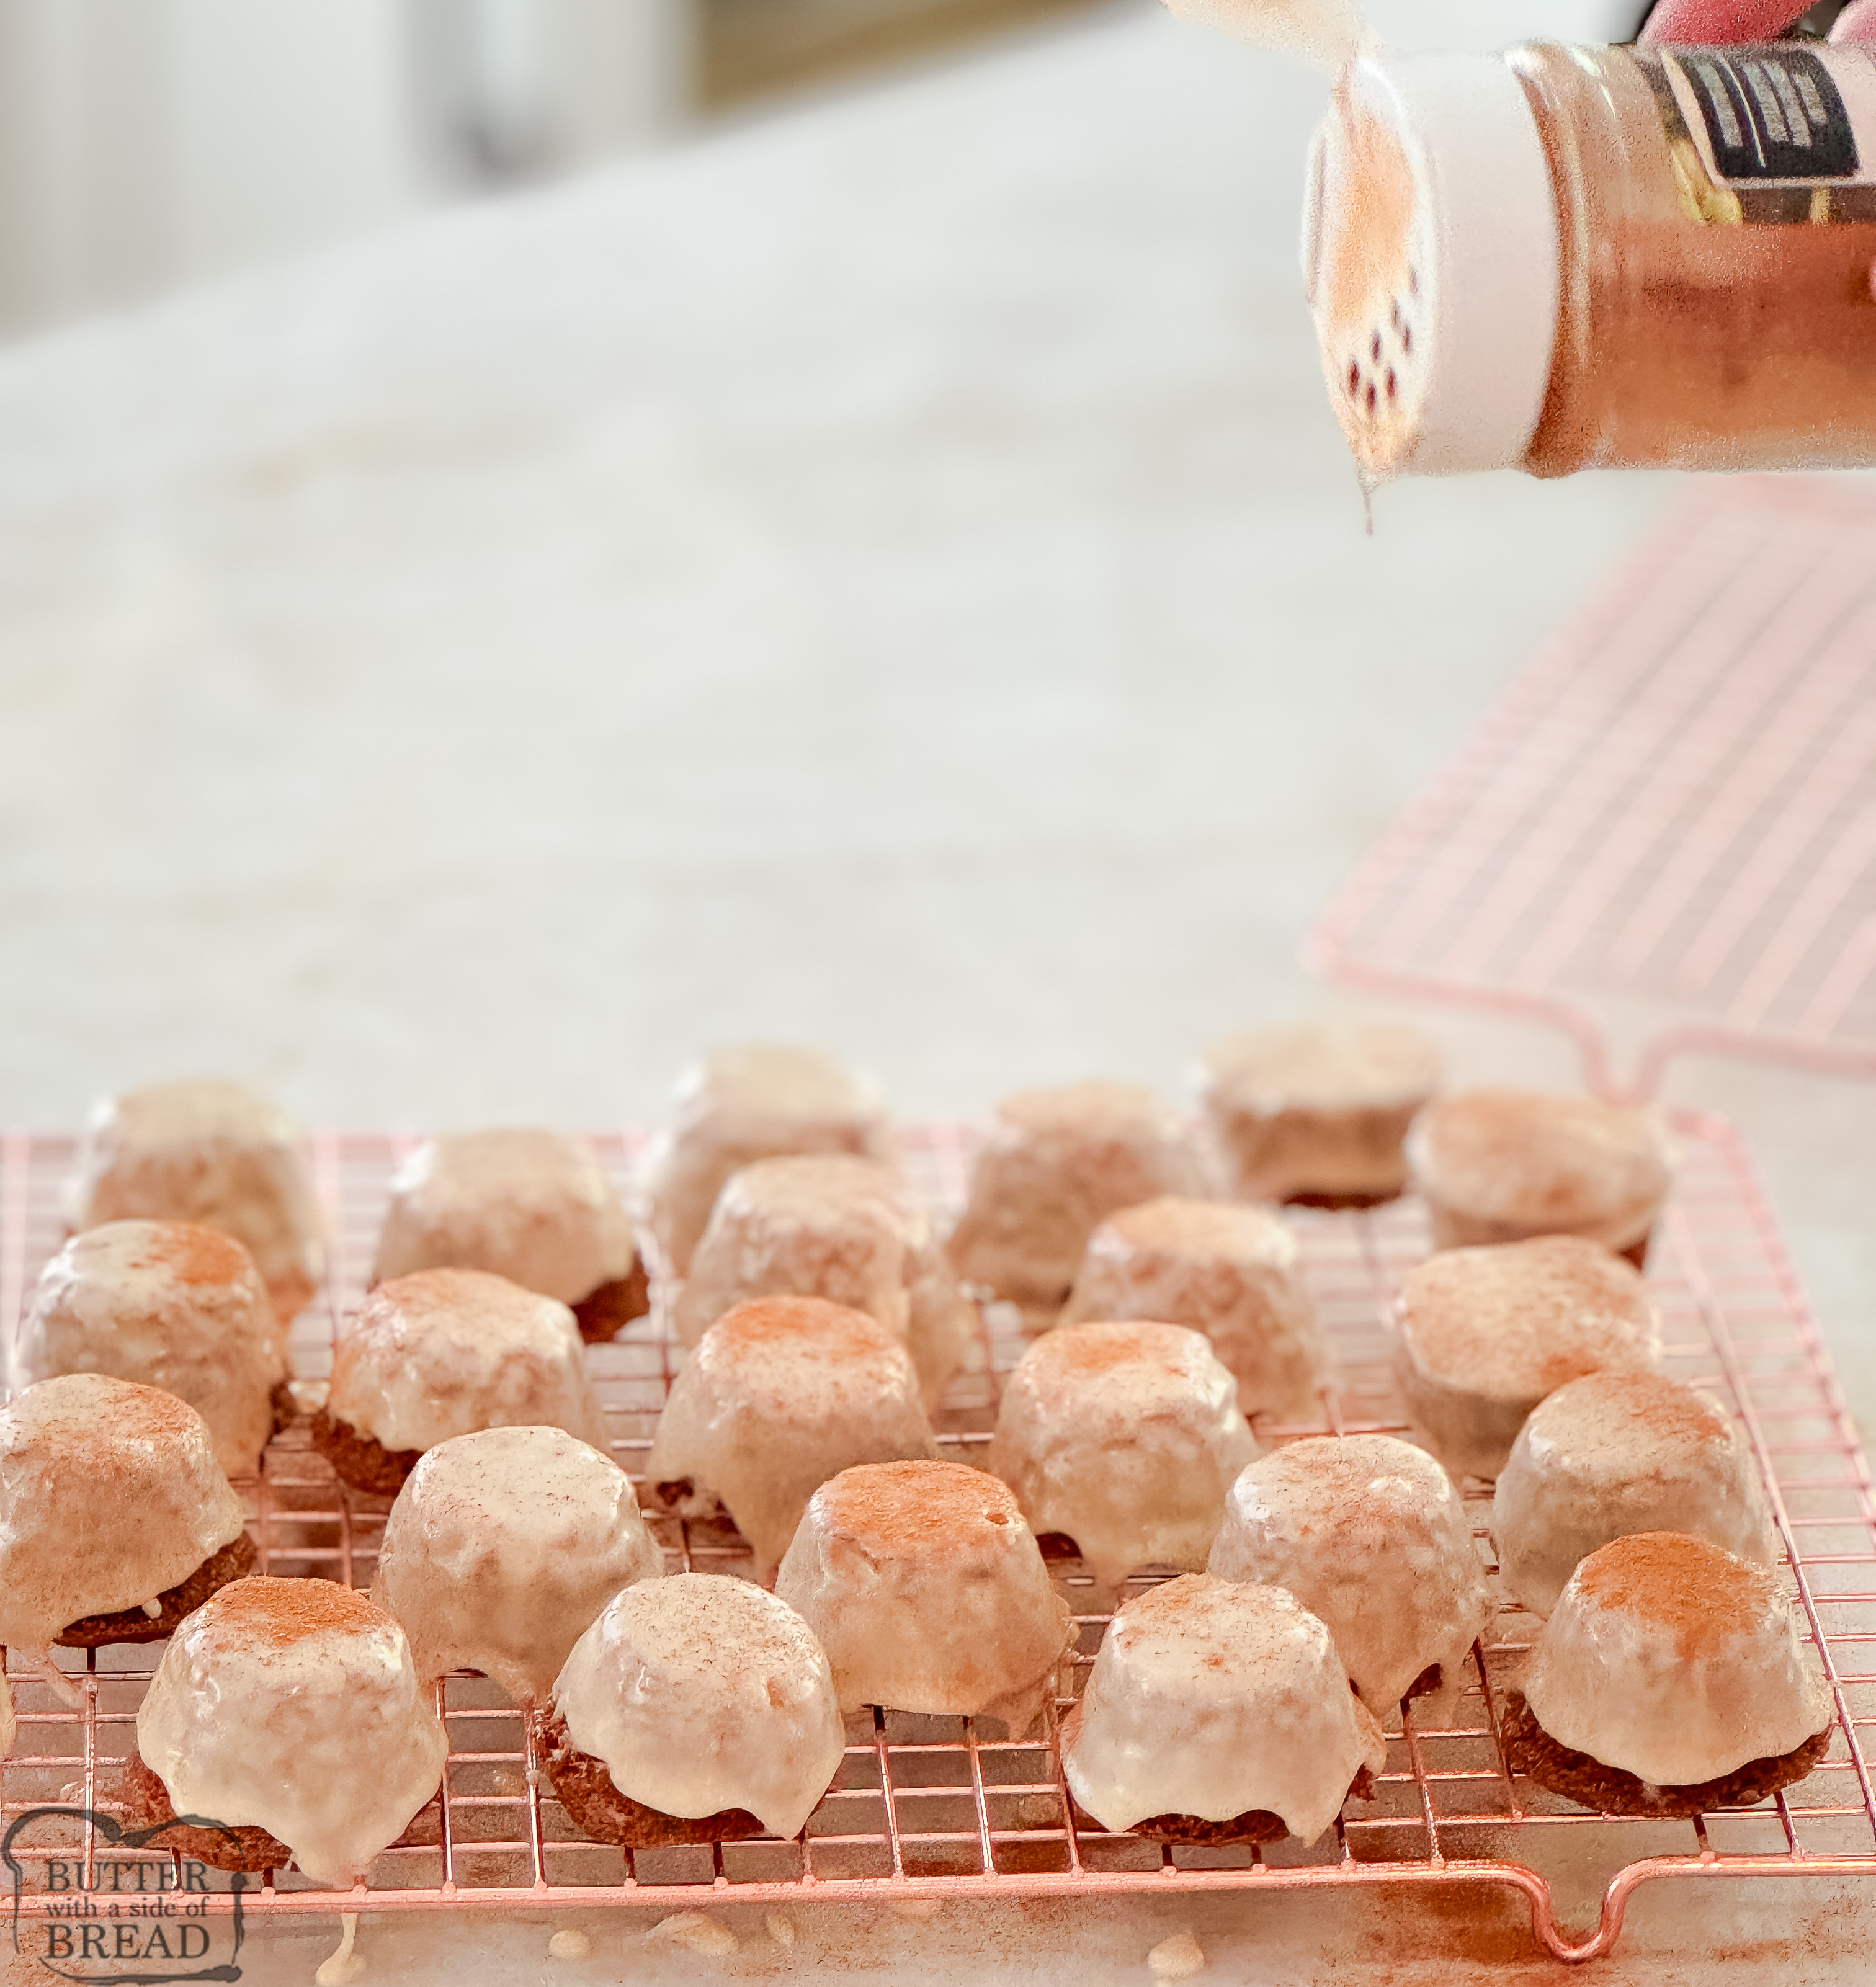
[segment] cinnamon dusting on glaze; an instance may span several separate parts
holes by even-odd
[[[1408,1144],[1415,1179],[1429,1198],[1464,1219],[1530,1233],[1612,1231],[1601,1236],[1615,1247],[1625,1247],[1645,1229],[1672,1182],[1662,1135],[1650,1113],[1584,1095],[1483,1088],[1438,1100],[1419,1114]]]
[[[150,1265],[163,1267],[179,1282],[196,1287],[235,1284],[253,1273],[251,1259],[239,1242],[211,1229],[194,1223],[174,1222],[152,1225],[154,1231],[145,1244],[145,1260]]]
[[[863,1466],[844,1472],[817,1493],[814,1501],[828,1531],[865,1546],[919,1549],[939,1545],[957,1552],[1007,1550],[1011,1533],[1027,1530],[1014,1496],[998,1479],[967,1466],[941,1461],[910,1461]]]
[[[745,1300],[724,1314],[711,1328],[727,1351],[811,1349],[827,1358],[865,1360],[896,1351],[901,1341],[870,1317],[849,1306],[815,1297],[774,1297]]]
[[[1301,1252],[1295,1237],[1280,1218],[1267,1209],[1245,1204],[1163,1195],[1113,1213],[1104,1223],[1091,1247],[1107,1246],[1107,1237],[1132,1248],[1152,1248],[1188,1254],[1222,1257],[1237,1262],[1287,1268],[1296,1263]]]
[[[359,1591],[324,1578],[251,1576],[224,1587],[206,1604],[205,1613],[222,1634],[242,1638],[261,1647],[284,1648],[326,1630],[351,1631],[392,1627],[393,1618]]]
[[[1403,1281],[1399,1310],[1401,1329],[1417,1365],[1496,1399],[1537,1398],[1573,1379],[1612,1365],[1651,1364],[1657,1327],[1645,1281],[1632,1267],[1594,1241],[1576,1236],[1550,1235],[1519,1242],[1441,1251],[1415,1268]]]
[[[1655,1533],[1619,1539],[1589,1557],[1578,1567],[1574,1582],[1580,1596],[1601,1607],[1625,1613],[1672,1633],[1677,1655],[1689,1660],[1716,1652],[1737,1636],[1760,1631],[1768,1610],[1776,1604],[1778,1587],[1771,1573],[1703,1540],[1679,1533]]]
[[[1154,1324],[1093,1321],[1050,1333],[1031,1349],[1040,1369],[1052,1366],[1065,1374],[1089,1377],[1129,1370],[1138,1371],[1143,1380],[1152,1376],[1177,1380],[1186,1372],[1184,1327]]]

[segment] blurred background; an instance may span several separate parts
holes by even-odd
[[[0,0],[0,335],[17,332],[386,224],[437,204],[586,169],[617,153],[670,142],[720,118],[839,78],[860,81],[1047,19],[1084,15],[1105,0]],[[1633,0],[1550,0],[1519,20],[1517,32],[1627,33]]]
[[[242,1078],[315,1125],[388,1130],[656,1123],[679,1071],[706,1046],[754,1037],[818,1041],[876,1074],[906,1115],[975,1117],[1016,1086],[1106,1074],[1186,1092],[1195,1054],[1226,1031],[1335,1003],[1297,956],[1318,908],[1505,685],[1682,491],[1672,476],[1485,477],[1361,491],[1325,396],[1297,262],[1304,162],[1328,79],[1173,20],[1150,0],[0,0],[0,1126],[74,1130],[98,1095],[184,1074]],[[1679,1063],[1671,1094],[1731,1112],[1746,1132],[1864,1425],[1876,1412],[1876,1166],[1867,1086],[1743,1064]],[[1375,0],[1376,27],[1409,49],[1628,35],[1635,0]],[[1422,1009],[1458,1081],[1578,1082],[1570,1045],[1540,1029]],[[1108,1950],[1054,1977],[1145,1978],[1123,1912]],[[330,1928],[296,1919],[294,1980],[331,1948]]]
[[[1671,477],[1486,477],[1393,487],[1366,510],[1324,396],[1297,267],[1303,164],[1327,79],[1172,20],[1149,0],[0,0],[0,1123],[73,1127],[97,1094],[187,1071],[245,1078],[313,1122],[368,1126],[655,1122],[677,1071],[706,1044],[754,1036],[818,1040],[879,1074],[904,1112],[972,1115],[1017,1085],[1108,1073],[1182,1091],[1195,1052],[1225,1031],[1334,998],[1300,968],[1297,943],[1325,898],[1516,670],[1675,495]],[[1675,1089],[1742,1118],[1827,1323],[1859,1317],[1876,1275],[1865,1089],[1741,1067],[1685,1065]],[[1376,0],[1376,27],[1409,48],[1625,35],[1631,8],[1593,0]],[[1573,1081],[1573,1054],[1549,1036],[1433,1014],[1459,1078]],[[1858,1405],[1876,1404],[1876,1347],[1839,1341]]]
[[[577,170],[620,152],[664,143],[714,115],[821,79],[855,74],[1090,3],[1090,0],[0,0],[0,329],[16,330],[232,269],[249,261],[383,224],[438,203]]]

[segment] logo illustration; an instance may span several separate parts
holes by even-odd
[[[249,1880],[238,1872],[228,1879],[232,1909],[228,1917],[210,1915],[208,1867],[187,1856],[161,1863],[109,1855],[107,1847],[136,1852],[177,1826],[211,1830],[235,1843],[234,1831],[212,1818],[187,1815],[141,1829],[127,1830],[113,1815],[59,1804],[29,1809],[15,1818],[0,1840],[0,1856],[11,1876],[12,1949],[23,1958],[36,1958],[48,1975],[90,1987],[169,1987],[171,1982],[238,1982],[243,1972],[237,1960],[244,1936],[242,1894]],[[25,1870],[14,1847],[22,1830],[47,1817],[83,1820],[100,1844],[88,1872],[83,1852],[43,1862],[44,1883],[32,1893],[45,1913],[22,1917]]]

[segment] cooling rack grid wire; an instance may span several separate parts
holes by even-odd
[[[1370,1800],[1352,1801],[1320,1844],[1236,1849],[1169,1848],[1078,1824],[1068,1811],[1052,1737],[1107,1625],[1073,1562],[1057,1569],[1080,1619],[1080,1651],[1042,1732],[1016,1739],[957,1720],[872,1712],[850,1722],[843,1768],[801,1839],[629,1853],[589,1843],[568,1822],[530,1753],[522,1720],[494,1685],[465,1675],[438,1686],[451,1750],[440,1793],[353,1892],[322,1890],[290,1870],[251,1883],[241,1902],[247,1914],[349,1910],[716,1904],[1311,1889],[1361,1885],[1500,1885],[1524,1895],[1537,1938],[1560,1959],[1588,1959],[1610,1949],[1635,1887],[1659,1878],[1876,1873],[1876,1807],[1860,1741],[1876,1722],[1876,1514],[1868,1470],[1750,1161],[1723,1120],[1683,1113],[1677,1120],[1684,1165],[1649,1262],[1674,1373],[1709,1388],[1737,1414],[1766,1479],[1787,1556],[1787,1576],[1830,1676],[1837,1717],[1828,1757],[1811,1777],[1763,1806],[1669,1823],[1593,1816],[1507,1773],[1495,1736],[1502,1685],[1533,1624],[1505,1611],[1444,1723],[1415,1699],[1390,1718],[1388,1763]],[[30,1673],[12,1672],[20,1736],[0,1771],[1,1826],[47,1803],[73,1810],[32,1823],[13,1848],[24,1870],[22,1915],[44,1913],[49,1864],[93,1884],[139,1860],[96,1837],[76,1810],[110,1810],[156,1650],[63,1652],[83,1701],[74,1712]],[[1307,1433],[1399,1429],[1387,1362],[1386,1304],[1402,1274],[1428,1247],[1422,1210],[1405,1200],[1364,1214],[1295,1210],[1307,1278],[1335,1354],[1338,1379],[1319,1428],[1259,1426],[1266,1444]],[[369,1586],[387,1503],[339,1487],[301,1428],[278,1438],[246,1495],[265,1570]],[[386,1135],[317,1135],[314,1160],[336,1238],[331,1304],[295,1325],[295,1368],[309,1378],[324,1371],[336,1324],[358,1300],[401,1141]],[[11,1331],[39,1264],[59,1241],[57,1183],[71,1161],[70,1142],[21,1133],[0,1136],[0,1325]],[[656,1321],[590,1354],[620,1461],[638,1470],[671,1374],[673,1349]],[[998,1385],[1025,1341],[991,1308],[973,1367],[952,1388],[939,1421],[946,1453],[979,1460],[994,1419]],[[937,1206],[957,1206],[970,1145],[963,1127],[928,1125],[906,1133],[907,1166]],[[731,1530],[654,1517],[670,1567],[747,1571],[747,1554]],[[1601,1914],[1575,1938],[1558,1925],[1564,1864],[1593,1872]],[[594,1141],[623,1183],[629,1183],[638,1141],[617,1133]],[[1469,1499],[1480,1551],[1490,1567],[1489,1498],[1475,1486]],[[234,1908],[226,1887],[211,1892],[211,1911]]]
[[[1876,493],[1843,480],[1766,479],[1705,484],[1685,500],[1521,673],[1358,864],[1320,918],[1304,949],[1313,966],[1368,992],[1462,1001],[1547,1020],[1577,1040],[1593,1088],[1651,1095],[1675,1054],[1711,1051],[1876,1077]],[[1625,1083],[1610,1052],[1614,1041],[1637,1059]]]

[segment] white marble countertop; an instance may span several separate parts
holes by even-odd
[[[1310,913],[1517,664],[1672,491],[1665,479],[1484,480],[1385,492],[1373,535],[1321,393],[1295,269],[1295,211],[1318,79],[1132,10],[865,96],[797,108],[542,196],[474,210],[0,355],[0,1118],[68,1125],[99,1089],[195,1069],[245,1074],[326,1124],[643,1120],[700,1044],[756,1033],[821,1038],[879,1071],[906,1112],[968,1115],[1008,1085],[1098,1071],[1176,1085],[1198,1045],[1240,1021],[1321,1000],[1294,962]],[[1712,1066],[1678,1073],[1677,1091],[1732,1108],[1753,1136],[1859,1407],[1876,1407],[1865,1315],[1876,1270],[1868,1090]],[[1518,1946],[1399,1919],[1401,1966],[1385,1908],[1368,1901],[1308,1920],[1209,1906],[1202,1928],[1221,1980],[1557,1979]],[[1137,1979],[1166,1907],[1065,1925],[1043,1913],[830,1929],[822,1963],[873,1977]],[[1708,1890],[1643,1907],[1609,1980],[1689,1979],[1689,1940],[1727,1947],[1726,1979],[1864,1978],[1863,1907],[1811,1897],[1801,1948],[1752,1948],[1768,1922]],[[365,1932],[383,1978],[535,1979],[548,1968],[538,1926],[450,1943],[381,1923]],[[1459,1074],[1568,1077],[1555,1044],[1458,1018],[1439,1023]],[[621,1922],[574,1978],[660,1977]],[[257,1977],[304,1978],[323,1932],[299,1928],[255,1957]],[[777,1968],[752,1943],[724,1977]]]

